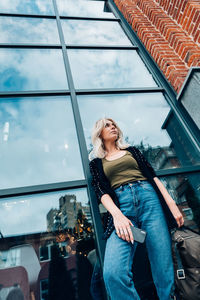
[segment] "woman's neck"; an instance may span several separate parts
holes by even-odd
[[[118,150],[114,141],[114,143],[112,142],[107,142],[104,144],[105,148],[105,149],[108,155],[110,155],[111,154],[119,151],[119,148]]]

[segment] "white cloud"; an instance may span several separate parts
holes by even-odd
[[[84,178],[76,134],[71,105],[68,97],[46,97],[44,98],[27,98],[19,100],[8,101],[9,110],[6,110],[7,104],[7,100],[2,100],[1,109],[4,113],[3,118],[0,124],[0,132],[2,136],[5,122],[9,122],[10,126],[9,131],[9,142],[5,144],[1,138],[0,165],[1,163],[0,176],[0,187],[5,188],[30,185],[50,183],[55,182],[76,180]],[[14,118],[9,113],[11,106],[18,111],[18,117]],[[63,166],[63,160],[65,160],[65,166]]]
[[[40,19],[28,18],[6,17],[0,17],[0,43],[17,43],[46,44],[56,44],[60,43],[58,33],[57,27],[56,20]]]
[[[142,87],[152,87],[157,86],[154,81],[151,75],[138,55],[136,51],[132,50],[73,50],[69,49],[68,54],[70,59],[71,67],[73,75],[76,88],[119,88]]]
[[[71,0],[67,0],[69,1],[61,0],[57,0],[57,4],[58,8],[60,14],[69,16],[73,16],[92,17],[100,17],[111,18],[115,18],[113,14],[109,13],[103,12],[104,6],[104,1],[91,1]]]
[[[0,61],[1,83],[1,90],[30,90],[67,89],[68,87],[67,81],[62,54],[61,50],[49,49],[0,49]],[[7,87],[7,72],[9,71],[12,78],[13,82],[12,86]]]
[[[131,44],[129,40],[126,36],[117,22],[102,21],[70,20],[62,20],[63,32],[65,36],[65,40],[67,44],[88,45],[113,45],[130,46]]]

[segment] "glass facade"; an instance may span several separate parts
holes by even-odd
[[[69,96],[52,97],[37,97],[5,99],[1,99],[0,105],[0,109],[2,113],[2,117],[0,122],[2,146],[0,152],[0,159],[2,167],[0,173],[0,184],[1,188],[9,188],[58,182],[84,179],[84,177],[73,115]],[[16,177],[16,170],[18,174]]]
[[[44,90],[67,89],[68,87],[64,66],[62,54],[61,50],[57,49],[35,49],[29,48],[23,49],[15,48],[7,49],[2,48],[0,51],[0,73],[1,77],[0,82],[0,91],[25,91]]]
[[[75,49],[76,50],[69,49],[68,52],[71,68],[74,80],[75,87],[78,89],[87,89],[110,88],[118,88],[149,87],[155,87],[157,86],[151,75],[146,68],[144,64],[136,52],[131,50],[87,50],[83,49],[79,50]]]
[[[12,17],[0,17],[0,31],[2,32],[1,37],[1,43],[20,43],[43,44],[59,44],[59,38],[55,20],[38,18],[34,18]]]
[[[124,134],[125,139],[129,144],[137,146],[151,163],[182,211],[187,225],[198,231],[200,227],[199,221],[200,207],[199,183],[200,161],[198,149],[193,142],[193,135],[168,89],[159,79],[162,75],[153,69],[149,56],[143,54],[140,47],[123,22],[112,1],[60,0],[2,0],[0,6],[0,166],[0,299],[5,300],[12,294],[23,294],[24,299],[51,300],[59,299],[92,300],[94,291],[100,293],[102,299],[106,299],[102,276],[96,281],[94,269],[95,262],[102,264],[104,244],[101,238],[103,219],[106,211],[98,207],[92,187],[88,163],[88,154],[91,150],[91,130],[95,121],[102,117],[110,117],[117,121]],[[135,267],[139,279],[134,284],[143,298],[151,300],[155,292],[152,288],[151,277],[146,276],[148,283],[141,280],[142,269],[141,265]],[[140,260],[138,252],[136,257]]]

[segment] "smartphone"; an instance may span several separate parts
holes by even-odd
[[[146,236],[147,233],[145,233],[147,232],[134,226],[130,226],[133,236],[133,237],[135,241],[140,243],[144,243]]]

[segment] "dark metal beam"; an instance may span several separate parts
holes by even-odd
[[[97,201],[93,201],[94,197],[96,197],[92,188],[91,181],[91,176],[89,168],[88,159],[88,153],[82,124],[76,95],[70,66],[67,51],[65,44],[64,35],[62,30],[61,21],[58,12],[57,6],[55,0],[53,0],[54,9],[55,11],[58,29],[60,40],[62,47],[63,56],[66,73],[69,87],[71,95],[71,101],[72,107],[75,123],[80,150],[80,151],[85,177],[88,183],[88,196],[90,204],[91,212],[94,223],[94,227],[96,234],[96,239],[95,239],[99,255],[101,265],[103,265],[103,255],[105,243],[104,244],[101,238],[102,236],[102,225],[98,206]]]
[[[52,19],[56,19],[56,16],[54,15],[42,15],[28,14],[12,13],[0,13],[0,17],[20,17],[35,18],[45,18]]]
[[[42,91],[22,91],[4,92],[0,92],[0,98],[4,98],[23,97],[31,97],[48,96],[68,96],[70,95],[70,91],[68,90],[57,90],[51,91],[53,90],[46,90]]]
[[[174,168],[168,169],[158,170],[156,171],[156,175],[159,177],[170,176],[181,175],[181,174],[185,175],[193,173],[200,173],[200,163],[199,165],[191,166],[187,166],[178,168]]]
[[[103,21],[118,22],[121,20],[118,18],[105,18],[101,17],[103,18],[93,17],[80,17],[76,16],[78,17],[74,16],[60,16],[60,19],[65,19],[80,20],[96,21]]]
[[[57,44],[39,44],[35,45],[37,44],[21,43],[16,43],[18,44],[14,43],[10,44],[6,43],[0,43],[0,48],[25,48],[42,49],[60,49],[62,48],[61,45]]]
[[[116,94],[137,93],[159,93],[164,91],[164,89],[160,87],[151,87],[153,88],[147,87],[148,88],[143,87],[145,88],[129,88],[107,89],[91,89],[93,90],[87,89],[77,89],[76,92],[77,95],[102,94]]]
[[[19,196],[35,194],[59,191],[70,189],[87,187],[87,185],[86,180],[78,180],[76,181],[71,181],[55,183],[39,185],[30,186],[15,188],[5,189],[1,189],[0,192],[0,198],[15,197],[19,197]]]

